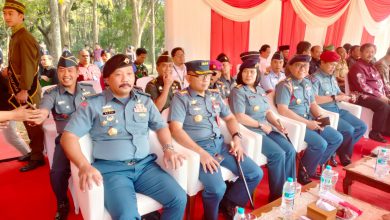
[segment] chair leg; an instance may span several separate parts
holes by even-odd
[[[187,208],[187,212],[186,219],[189,220],[194,219],[194,212],[196,199],[196,195],[192,195],[194,196],[186,196],[188,197]]]

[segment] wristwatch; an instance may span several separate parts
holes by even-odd
[[[172,144],[166,144],[164,145],[163,146],[163,152],[164,152],[169,149],[169,150],[174,151],[174,148]]]
[[[335,95],[331,95],[331,96],[334,102],[335,101],[336,103],[336,96]]]
[[[233,139],[236,135],[237,136],[241,139],[242,139],[242,134],[239,132],[237,132],[233,134],[232,137]]]

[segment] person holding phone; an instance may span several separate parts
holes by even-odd
[[[249,129],[263,136],[262,141],[262,152],[267,158],[267,164],[269,171],[269,189],[270,187],[269,202],[270,202],[282,196],[283,185],[287,177],[295,178],[295,168],[296,170],[295,159],[296,154],[294,147],[281,133],[287,132],[278,121],[276,117],[271,111],[267,95],[263,88],[259,86],[260,77],[261,75],[257,66],[258,60],[258,56],[254,59],[247,60],[240,66],[240,70],[237,76],[237,81],[238,85],[233,89],[229,101],[230,109],[234,114],[238,121]],[[273,129],[272,124],[277,130]]]
[[[315,100],[321,107],[329,111],[338,113],[340,116],[337,129],[343,136],[343,142],[337,151],[340,161],[343,166],[346,166],[350,164],[354,146],[357,141],[363,136],[367,129],[367,125],[361,120],[353,115],[349,112],[338,107],[337,102],[345,101],[346,102],[356,102],[356,96],[349,96],[341,92],[334,74],[335,69],[337,64],[340,60],[340,56],[334,51],[324,51],[320,57],[320,67],[310,78],[313,84],[313,90],[315,94]]]
[[[168,51],[166,51],[159,56],[156,62],[157,66],[158,77],[149,82],[146,86],[145,92],[150,94],[153,101],[160,112],[164,111],[165,109],[169,108],[173,95],[177,92],[181,90],[181,87],[179,82],[173,79],[172,75],[173,67],[173,60],[169,55]]]
[[[318,165],[323,166],[336,151],[342,142],[344,137],[336,130],[329,126],[322,127],[318,119],[321,119],[323,115],[321,109],[315,100],[312,85],[309,79],[305,78],[308,74],[310,55],[297,55],[288,62],[287,71],[290,74],[288,78],[282,81],[276,86],[275,101],[279,114],[301,122],[306,124],[306,129],[304,141],[308,144],[308,146],[302,158],[302,163],[311,178],[320,179],[320,174],[315,172]],[[298,171],[298,181],[304,185],[312,181],[306,176],[303,168],[301,164]]]
[[[227,186],[223,180],[220,166],[224,166],[238,176],[239,172],[237,167],[236,160],[240,161],[242,169],[251,195],[262,178],[263,173],[260,167],[251,159],[245,155],[241,143],[242,136],[239,131],[239,125],[236,119],[222,99],[218,91],[208,89],[210,83],[212,71],[209,68],[209,61],[205,60],[196,60],[185,63],[187,70],[187,80],[189,83],[189,87],[175,94],[171,106],[169,118],[170,129],[173,137],[179,144],[192,150],[199,154],[201,166],[199,172],[199,180],[204,184],[204,189],[202,194],[204,213],[204,219],[209,220],[217,220],[219,206],[228,219],[232,219],[236,206],[244,207],[248,201],[248,197],[245,193],[244,179],[240,178],[226,191]],[[232,137],[233,146],[229,148],[224,142],[224,138],[219,127],[220,120],[224,119],[225,123]],[[218,155],[222,155],[224,159],[220,164],[219,159]]]

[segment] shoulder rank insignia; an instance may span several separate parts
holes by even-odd
[[[150,97],[152,96],[148,93],[143,92],[142,89],[139,89],[138,86],[137,89],[135,89],[135,91],[137,94],[143,95],[149,97]],[[135,87],[133,88],[136,88],[137,87]]]
[[[243,85],[242,84],[238,84],[234,87],[238,89],[242,88]]]
[[[188,90],[184,89],[184,90],[179,91],[179,94],[184,95],[188,93]]]
[[[83,86],[93,87],[93,85],[92,84],[80,82],[79,84]]]
[[[59,87],[57,86],[59,85],[54,85],[56,86],[52,86],[52,87],[45,90],[45,93],[50,93]]]
[[[208,91],[216,93],[219,93],[221,91],[218,89],[208,89]]]

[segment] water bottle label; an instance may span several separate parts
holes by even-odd
[[[321,176],[321,183],[327,185],[332,185],[332,179],[330,178],[325,178]]]
[[[387,163],[386,159],[382,158],[378,158],[377,160],[377,164],[384,165],[386,165],[386,161]]]
[[[285,192],[284,195],[285,198],[288,199],[294,199],[295,193],[293,192]]]

